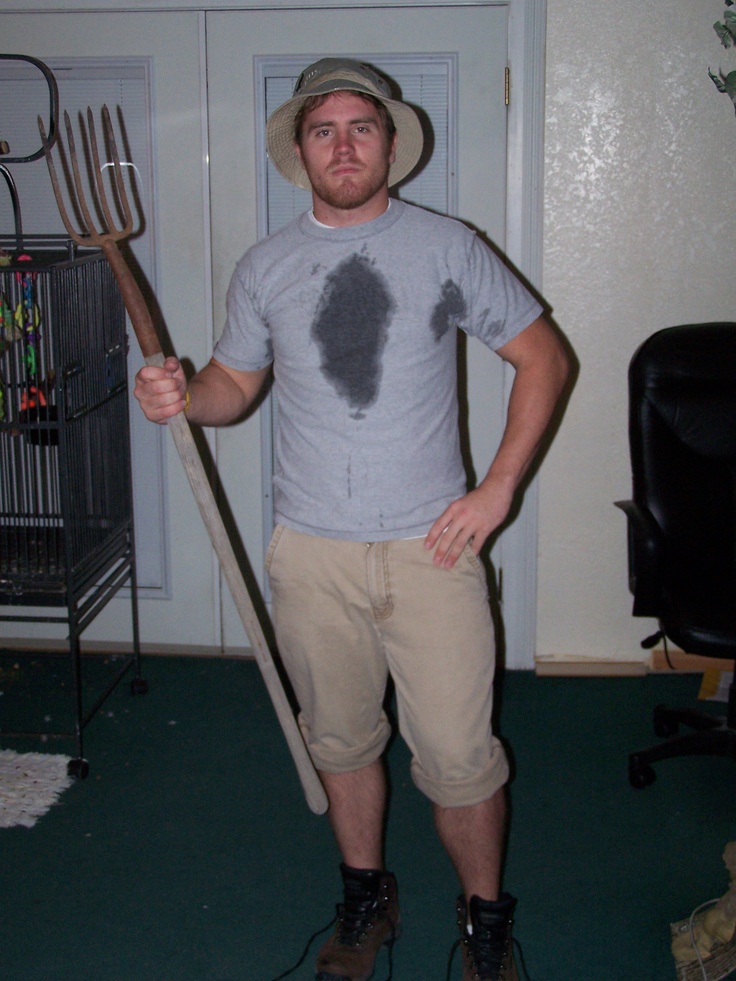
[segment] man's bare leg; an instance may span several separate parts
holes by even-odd
[[[493,797],[476,805],[461,807],[442,807],[434,805],[435,824],[441,841],[452,861],[467,900],[476,895],[486,900],[496,901],[499,897],[506,833],[506,803],[505,792],[502,788]]]
[[[316,980],[339,977],[364,979],[373,975],[377,955],[382,945],[393,944],[398,935],[400,919],[396,881],[394,876],[383,869],[383,847],[386,793],[386,781],[383,763],[379,761],[359,770],[340,774],[320,773],[329,801],[329,818],[343,861],[341,868],[344,886],[344,901],[333,933],[320,950],[316,964]]]
[[[383,843],[386,797],[386,779],[383,763],[378,761],[358,770],[339,774],[319,772],[329,800],[329,817],[334,836],[345,864],[357,869],[383,869]]]

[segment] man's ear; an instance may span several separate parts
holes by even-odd
[[[294,147],[294,151],[295,155],[300,161],[303,165],[303,161],[302,154],[300,144],[295,140],[293,145]]]
[[[392,165],[395,161],[396,157],[396,149],[398,137],[398,133],[394,133],[392,137],[390,150],[389,157],[389,161]]]

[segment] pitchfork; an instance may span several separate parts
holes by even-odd
[[[77,207],[82,219],[83,231],[79,231],[70,220],[61,191],[44,125],[39,117],[38,124],[54,193],[63,224],[73,241],[81,245],[99,247],[112,268],[146,364],[160,366],[164,364],[164,355],[146,302],[117,244],[131,235],[133,221],[124,182],[112,124],[107,106],[102,107],[104,132],[112,159],[113,183],[124,221],[123,228],[117,227],[107,197],[91,109],[87,109],[87,128],[97,200],[107,228],[102,232],[96,229],[83,188],[69,113],[64,113],[68,153],[73,179]],[[327,798],[307,750],[265,638],[264,633],[226,531],[185,415],[182,411],[168,421],[170,430],[245,630],[254,649],[255,657],[295,763],[308,804],[313,813],[322,814],[327,810]]]

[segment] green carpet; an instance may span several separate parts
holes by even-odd
[[[34,828],[0,831],[0,978],[12,981],[270,981],[295,963],[310,935],[330,920],[339,889],[337,862],[326,818],[310,814],[253,661],[154,657],[144,661],[149,694],[133,697],[124,681],[86,729],[89,779],[76,782]],[[657,676],[635,679],[538,679],[532,673],[512,672],[502,682],[501,733],[513,749],[512,824],[505,886],[520,898],[515,929],[530,981],[675,981],[668,925],[727,889],[722,847],[736,836],[734,797],[736,762],[705,757],[659,763],[655,785],[639,792],[627,783],[627,752],[654,742],[648,718],[656,702],[689,703],[697,696],[697,677]],[[455,933],[453,905],[457,889],[449,863],[433,835],[429,805],[409,781],[407,749],[396,739],[388,755],[393,780],[387,859],[398,875],[405,929],[393,957],[393,981],[443,981]],[[1,739],[3,748],[74,753],[74,742]],[[311,955],[290,978],[312,980]],[[6,677],[0,712],[19,680]],[[385,981],[389,963],[383,953],[374,981]],[[457,954],[451,978],[461,977]]]

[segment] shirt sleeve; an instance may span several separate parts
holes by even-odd
[[[474,235],[470,245],[467,270],[468,286],[465,293],[471,299],[467,318],[462,327],[468,335],[476,337],[494,351],[501,347],[520,333],[542,314],[543,307],[519,279],[487,245]]]
[[[236,267],[227,291],[227,314],[225,326],[221,337],[215,347],[214,356],[216,360],[237,370],[246,371],[260,370],[273,362],[273,348],[269,330],[265,319],[259,311],[253,296],[254,290],[250,281],[245,258]]]

